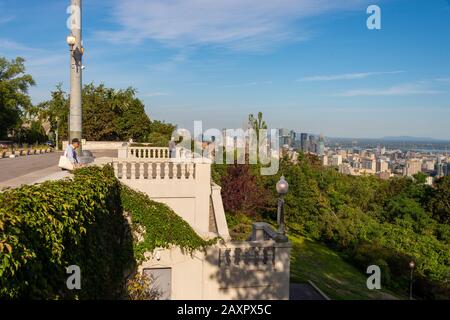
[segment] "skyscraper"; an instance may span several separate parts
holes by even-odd
[[[303,152],[307,152],[308,150],[308,134],[306,133],[301,133],[301,139],[300,137],[301,143],[301,149]]]

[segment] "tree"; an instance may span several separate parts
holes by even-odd
[[[132,139],[136,141],[144,141],[150,131],[151,122],[145,111],[144,105],[136,96],[136,91],[132,88],[121,90],[106,87],[102,84],[97,86],[92,83],[84,86],[82,93],[83,105],[83,138],[93,141],[122,141]],[[39,110],[40,118],[51,123],[52,130],[58,131],[59,136],[63,139],[67,139],[68,135],[69,111],[69,96],[62,90],[62,86],[58,85],[55,91],[53,91],[51,100],[44,102],[39,105]]]
[[[255,130],[258,138],[259,138],[259,133],[260,129],[267,129],[267,125],[265,121],[263,119],[263,113],[259,111],[256,119],[253,114],[250,114],[249,117],[248,122],[249,120],[249,125]]]
[[[68,138],[68,130],[69,102],[67,93],[63,91],[61,83],[56,86],[56,90],[51,93],[51,100],[42,103],[37,106],[39,110],[39,118],[43,121],[48,121],[50,125],[50,131],[56,134],[55,140],[56,144],[60,140]]]
[[[233,213],[243,213],[249,215],[256,215],[260,210],[264,208],[268,197],[266,191],[258,183],[256,176],[252,175],[250,170],[250,166],[246,164],[242,165],[235,164],[228,166],[226,175],[222,176],[221,182],[224,207],[225,211]]]
[[[19,57],[10,61],[0,57],[0,138],[6,137],[9,130],[16,129],[20,126],[21,118],[32,106],[31,100],[28,94],[29,87],[36,84],[31,75],[25,73],[24,59]]]
[[[439,221],[440,223],[450,225],[450,176],[446,176],[437,180],[435,184],[435,189],[431,193],[430,198],[428,202],[428,206],[431,210],[435,219]]]

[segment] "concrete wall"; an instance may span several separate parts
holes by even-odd
[[[232,299],[289,299],[290,253],[291,245],[286,238],[278,234],[269,226],[263,223],[255,223],[251,241],[243,242],[231,242],[222,201],[220,186],[213,183],[211,179],[211,163],[209,159],[141,157],[143,151],[133,152],[133,156],[126,150],[121,157],[111,160],[116,175],[120,181],[134,189],[145,193],[152,199],[166,204],[191,225],[194,230],[205,239],[220,236],[223,240],[203,251],[197,251],[192,254],[184,252],[179,248],[159,249],[145,254],[146,259],[139,267],[138,272],[142,272],[146,269],[170,268],[171,278],[170,299],[202,300],[207,299],[227,300]],[[215,232],[211,231],[211,222],[215,223]]]
[[[148,260],[140,265],[138,272],[142,272],[144,269],[159,268],[171,268],[172,279],[170,300],[252,300],[256,299],[269,300],[273,299],[280,300],[289,300],[289,286],[290,254],[291,246],[289,242],[279,243],[270,240],[254,242],[227,242],[208,248],[206,253],[196,252],[192,255],[184,253],[178,248],[156,250],[155,252],[146,254]],[[241,250],[241,258],[247,250],[256,250],[260,251],[259,258],[251,258],[246,263],[243,258],[238,264],[233,253],[236,249]],[[264,262],[262,251],[264,247],[270,252],[274,251],[274,258]],[[230,263],[226,263],[226,250],[230,250]]]

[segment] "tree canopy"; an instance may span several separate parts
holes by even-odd
[[[9,130],[18,129],[21,123],[21,120],[24,115],[32,106],[31,100],[28,94],[29,87],[36,84],[31,75],[25,73],[24,59],[19,57],[10,61],[0,57],[0,138],[3,138],[7,136]]]

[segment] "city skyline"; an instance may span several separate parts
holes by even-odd
[[[321,133],[329,137],[376,138],[387,136],[411,136],[450,140],[450,127],[447,122],[450,117],[450,66],[448,62],[449,44],[445,37],[450,33],[450,4],[444,0],[436,2],[395,0],[377,1],[355,0],[345,2],[299,0],[295,1],[264,1],[264,5],[252,8],[252,1],[215,1],[215,6],[199,1],[152,1],[125,0],[106,3],[85,1],[84,26],[85,66],[84,83],[94,82],[117,88],[135,87],[152,119],[165,120],[187,128],[196,120],[202,120],[207,128],[238,128],[249,114],[262,111],[270,128],[291,128],[301,132]],[[65,26],[69,1],[46,0],[41,2],[23,1],[19,4],[11,1],[0,1],[0,54],[10,59],[20,55],[27,59],[27,72],[33,75],[38,85],[30,91],[34,103],[49,99],[51,90],[61,81],[67,91],[69,78],[67,45],[64,40],[69,31]],[[368,30],[366,26],[366,7],[375,3],[382,8],[382,30]]]

